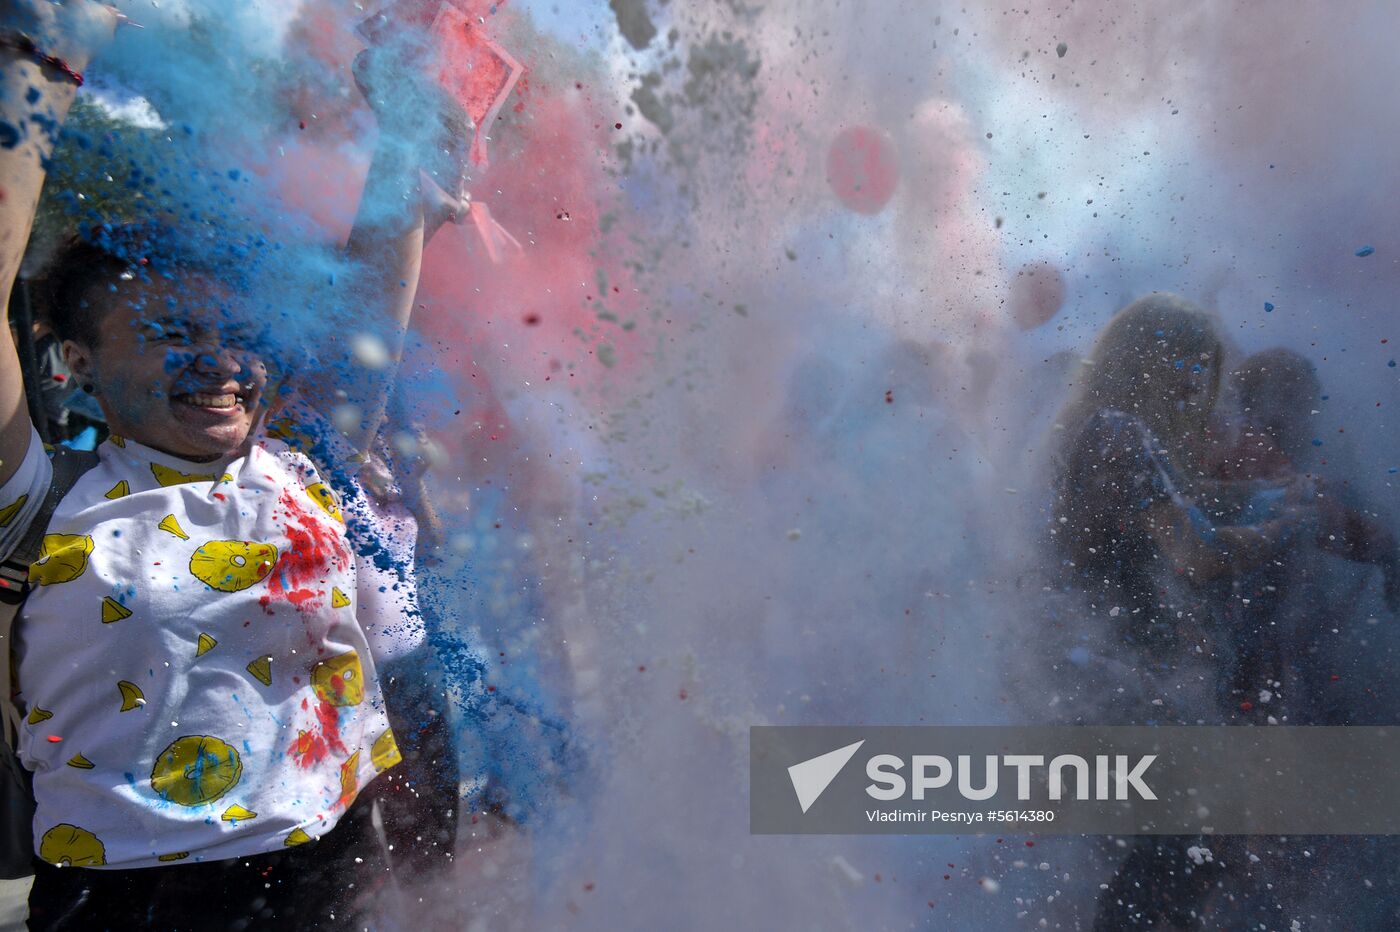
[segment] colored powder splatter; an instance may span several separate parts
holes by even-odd
[[[341,756],[348,753],[340,734],[338,709],[329,703],[321,700],[314,711],[316,721],[313,729],[300,729],[287,754],[300,766],[308,769],[323,761],[331,751]],[[309,708],[308,702],[304,699],[302,703],[303,711]]]
[[[287,514],[284,530],[292,545],[280,556],[276,567],[268,579],[269,595],[260,600],[266,609],[270,599],[280,598],[305,611],[318,608],[326,594],[324,583],[330,571],[345,571],[350,564],[350,555],[343,536],[306,509],[291,490],[284,488],[278,501]]]
[[[838,133],[829,150],[826,164],[828,184],[844,206],[859,213],[872,215],[880,212],[892,197],[899,179],[899,168],[894,146],[885,132],[870,126],[855,126]]]

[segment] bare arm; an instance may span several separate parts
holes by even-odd
[[[355,298],[364,314],[361,333],[382,343],[391,361],[381,369],[353,365],[345,380],[317,380],[322,386],[337,386],[346,397],[311,399],[323,412],[341,404],[350,404],[360,413],[358,429],[346,432],[356,450],[368,451],[383,419],[387,399],[398,364],[418,282],[425,239],[424,215],[417,168],[388,147],[380,146],[371,165],[355,222],[345,249],[346,258],[352,263]]]
[[[71,71],[40,62],[36,57],[17,48],[0,47],[0,132],[8,137],[0,147],[0,313],[4,319],[0,332],[0,485],[9,479],[24,460],[32,433],[20,362],[8,319],[9,302],[31,232],[46,173],[45,166],[52,153],[60,129],[76,96],[77,81],[71,72],[82,72],[96,50],[109,40],[121,15],[112,7],[86,0],[70,0],[62,6],[36,0],[13,0],[0,7],[0,33],[9,45],[23,30],[44,53],[60,57]]]
[[[45,166],[77,91],[77,81],[68,73],[10,45],[22,29],[42,51],[61,57],[73,71],[81,71],[89,63],[90,51],[111,35],[118,17],[112,8],[82,0],[63,5],[28,2],[6,3],[0,10],[0,34],[5,44],[0,50],[0,145],[0,314],[4,319],[0,331],[0,485],[9,479],[25,458],[32,433],[21,366],[8,318],[9,302],[29,238],[45,176]]]
[[[1300,518],[1280,518],[1254,525],[1201,528],[1198,519],[1193,521],[1190,510],[1178,502],[1164,501],[1153,504],[1142,513],[1146,527],[1163,554],[1176,570],[1189,573],[1195,579],[1212,579],[1257,567],[1275,556],[1289,541],[1300,524]]]
[[[387,352],[388,364],[378,369],[354,364],[349,346],[342,346],[342,378],[317,378],[298,388],[307,402],[326,415],[348,404],[357,415],[358,427],[345,432],[356,450],[368,451],[385,418],[385,409],[402,352],[405,333],[412,313],[421,270],[423,247],[443,223],[462,221],[470,202],[448,196],[419,171],[424,155],[408,138],[413,134],[404,130],[405,116],[396,98],[369,85],[370,68],[364,55],[356,64],[356,81],[380,119],[381,137],[373,158],[344,255],[352,267],[351,286],[360,316],[359,334],[379,341]],[[376,67],[381,83],[387,73],[382,64]]]

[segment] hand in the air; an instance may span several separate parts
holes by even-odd
[[[30,37],[41,52],[57,57],[76,70],[84,68],[111,40],[118,25],[127,21],[125,15],[115,6],[90,0],[67,0],[57,3],[46,0],[11,0],[0,14],[0,28],[20,31]]]
[[[465,222],[471,211],[471,197],[469,192],[463,190],[460,196],[454,197],[440,187],[429,173],[425,170],[421,173],[420,181],[424,214],[424,240],[430,239],[445,223],[460,224]]]
[[[460,220],[475,126],[463,107],[434,80],[422,61],[408,59],[385,48],[374,47],[364,50],[356,57],[352,70],[357,87],[373,111],[381,133],[380,145],[392,147],[401,158],[411,160],[444,192],[451,207],[450,214]]]

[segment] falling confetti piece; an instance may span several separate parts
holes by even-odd
[[[1373,254],[1375,251],[1374,247],[1367,245],[1357,250],[1355,254],[1358,257],[1367,257]]]

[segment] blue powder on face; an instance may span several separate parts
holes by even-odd
[[[4,121],[0,121],[0,147],[7,149],[12,149],[16,147],[21,140],[22,136],[19,130],[13,125]]]

